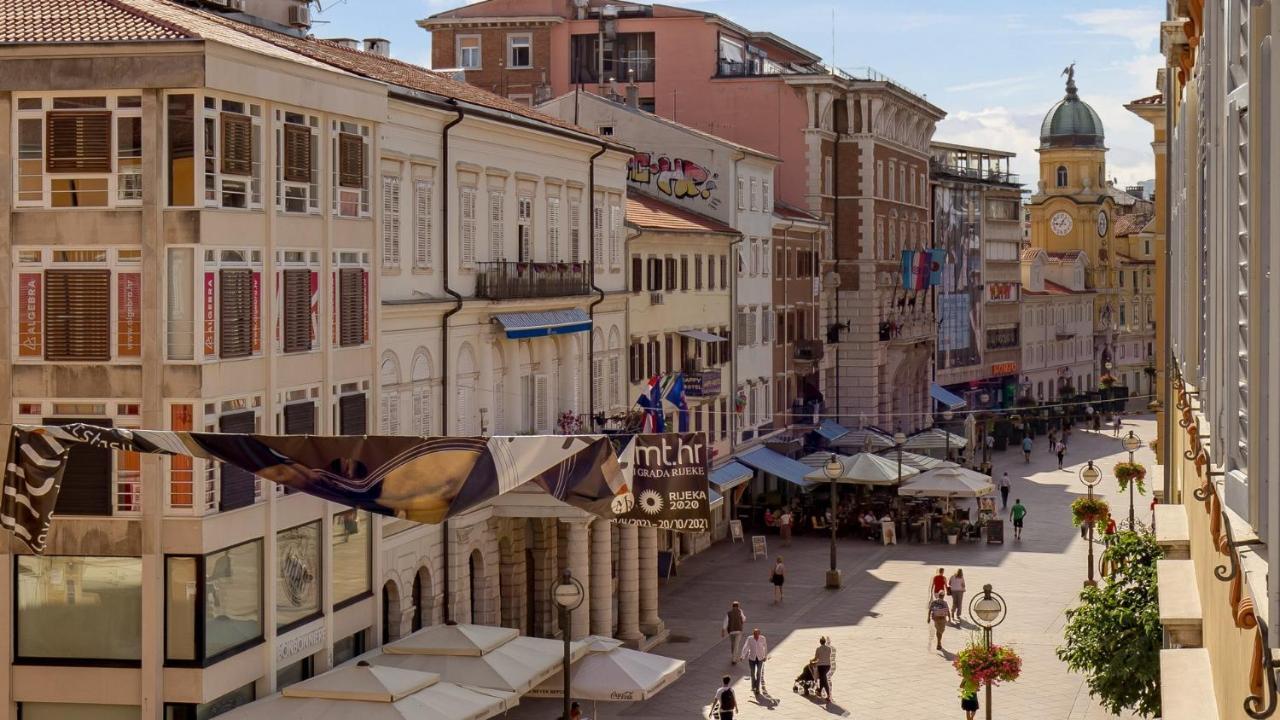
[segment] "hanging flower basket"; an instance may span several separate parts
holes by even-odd
[[[970,644],[958,654],[952,664],[961,676],[960,694],[976,693],[982,686],[996,686],[1003,682],[1013,682],[1020,676],[1022,660],[1014,650],[1006,646],[993,645],[989,648],[981,644]]]
[[[1117,379],[1113,376],[1108,374],[1102,376],[1099,381],[1100,385],[1103,389],[1110,389],[1115,383]]]
[[[1137,482],[1137,492],[1140,494],[1145,494],[1145,486],[1144,481],[1146,473],[1145,467],[1138,463],[1132,463],[1124,462],[1116,465],[1114,473],[1119,483],[1119,488],[1121,492],[1126,491],[1130,482]]]
[[[1074,526],[1078,527],[1091,524],[1098,525],[1103,525],[1110,514],[1108,503],[1103,499],[1096,497],[1083,496],[1074,501],[1071,507]]]

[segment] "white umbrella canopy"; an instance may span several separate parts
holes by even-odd
[[[911,435],[903,445],[904,449],[940,449],[951,448],[962,449],[967,446],[968,442],[966,438],[947,431],[941,428],[933,427]]]
[[[449,656],[481,656],[517,638],[520,634],[516,629],[489,626],[464,624],[430,626],[382,647],[386,654],[436,655]]]
[[[995,490],[990,477],[981,473],[956,466],[928,470],[905,482],[899,488],[899,495],[951,498],[958,497],[978,497],[990,494]]]
[[[871,453],[858,453],[851,456],[836,455],[843,468],[842,473],[835,481],[842,484],[890,485],[896,484],[900,479],[906,479],[920,472],[904,463],[900,477],[897,462]],[[809,457],[824,463],[804,477],[812,483],[830,482],[831,478],[827,477],[824,468],[826,462],[830,457],[830,453],[815,453],[801,460],[810,465]]]
[[[904,468],[909,466],[919,471],[925,471],[945,467],[959,467],[958,463],[903,450],[900,455]],[[896,464],[898,459],[898,451],[891,449],[880,451],[879,456]]]
[[[685,668],[684,661],[621,647],[621,643],[612,639],[593,636],[585,639],[593,650],[571,667],[571,693],[575,699],[599,701],[643,701],[653,696],[683,675]],[[563,675],[557,673],[528,693],[529,697],[563,697]]]
[[[432,632],[437,626],[432,626],[366,655],[364,659],[376,666],[438,674],[443,680],[454,683],[523,694],[558,671],[563,662],[564,647],[562,641],[522,636],[512,629],[513,638],[479,655],[470,654],[468,647],[457,642],[459,634]],[[588,650],[584,642],[572,642],[570,646],[570,661],[581,658]],[[459,625],[470,629],[469,637],[474,639],[484,634],[475,630],[507,630],[502,628]],[[468,654],[440,654],[440,639],[448,648],[466,650]]]

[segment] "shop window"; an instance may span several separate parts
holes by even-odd
[[[17,663],[41,664],[45,662],[94,665],[105,664],[136,665],[141,657],[142,585],[142,560],[135,557],[23,556],[16,557],[16,600],[14,652]]]
[[[277,570],[276,585],[276,623],[279,634],[321,616],[321,523],[316,522],[280,531],[276,535]]]
[[[332,596],[335,609],[367,597],[371,592],[371,516],[368,512],[350,509],[332,515]],[[335,665],[339,662],[337,658],[337,646],[335,643]]]

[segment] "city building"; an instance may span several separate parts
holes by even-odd
[[[13,313],[0,317],[0,424],[85,422],[130,427],[294,434],[488,434],[569,431],[626,404],[622,359],[627,335],[624,204],[630,147],[387,55],[386,41],[324,41],[306,36],[306,2],[250,0],[239,9],[151,0],[19,0],[14,21],[0,27],[4,156],[13,168],[0,183],[0,264]],[[47,555],[35,556],[4,536],[0,607],[14,623],[0,678],[4,718],[209,718],[425,625],[448,620],[504,625],[542,636],[559,631],[548,590],[561,569],[571,569],[589,597],[574,614],[573,635],[607,634],[644,646],[664,637],[657,609],[658,533],[594,519],[536,492],[511,493],[436,527],[358,513],[215,463],[76,448],[63,482]]]
[[[1039,248],[1029,248],[1022,253],[1021,268],[1022,301],[1020,305],[1020,321],[1022,337],[1020,364],[1022,375],[1017,387],[1020,397],[1029,398],[1039,403],[1051,403],[1065,395],[1071,396],[1092,384],[1094,367],[1092,311],[1095,294],[1086,287],[1088,262],[1084,253],[1077,251],[1054,256]]]
[[[933,190],[933,246],[946,252],[937,298],[939,329],[934,381],[957,397],[965,399],[969,407],[982,407],[981,396],[986,393],[989,407],[1012,406],[1019,386],[1020,343],[1019,292],[1023,283],[1020,262],[1022,248],[1021,187],[1009,168],[1015,153],[934,141],[930,145],[930,177]]]
[[[1166,113],[1168,164],[1162,207],[1168,209],[1167,383],[1161,387],[1164,412],[1164,504],[1156,508],[1157,537],[1166,553],[1158,568],[1160,611],[1165,641],[1160,660],[1162,704],[1166,717],[1225,718],[1272,716],[1277,708],[1275,653],[1280,612],[1280,573],[1269,570],[1280,562],[1280,513],[1275,478],[1280,477],[1280,443],[1275,396],[1280,365],[1277,285],[1268,278],[1276,259],[1280,209],[1275,199],[1280,163],[1275,144],[1280,98],[1275,91],[1280,68],[1274,46],[1280,35],[1280,7],[1273,2],[1171,2],[1159,36],[1167,64],[1160,77]]]
[[[1113,371],[1118,384],[1129,389],[1130,394],[1141,398],[1139,405],[1144,408],[1154,396],[1156,367],[1156,328],[1159,317],[1155,300],[1155,248],[1149,228],[1155,220],[1153,214],[1146,212],[1117,215],[1114,232],[1116,252],[1119,260],[1118,328]]]

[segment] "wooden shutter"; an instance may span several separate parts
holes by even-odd
[[[77,443],[70,446],[70,450],[57,498],[55,510],[56,515],[77,515],[108,516],[112,515],[112,450]],[[106,427],[114,425],[109,418],[43,418],[43,424],[57,426],[78,423],[83,423]]]
[[[288,404],[284,406],[284,434],[289,435],[311,435],[316,433],[316,406],[314,402],[309,401]]]
[[[426,268],[430,266],[432,254],[433,209],[433,183],[419,179],[415,184],[414,230],[415,234],[414,261],[415,267]]]
[[[359,268],[342,268],[339,272],[339,343],[342,347],[361,345],[364,341],[365,312],[363,270]]]
[[[401,181],[400,177],[393,175],[383,175],[382,182],[382,264],[384,268],[397,268],[400,264],[400,257],[401,229],[400,217],[401,199],[400,195]]]
[[[110,333],[110,294],[111,274],[109,270],[80,269],[46,270],[44,295],[45,319],[44,358],[49,361],[105,361],[111,359]]]
[[[46,166],[48,172],[83,172],[108,173],[112,171],[111,152],[111,121],[112,115],[110,111],[55,111],[46,114]]]
[[[400,398],[399,391],[393,388],[383,388],[380,406],[380,426],[382,434],[395,435],[401,434],[400,427],[401,418],[399,404]]]
[[[431,397],[429,388],[425,386],[426,381],[422,381],[423,386],[414,388],[412,392],[412,413],[414,420],[415,433],[420,436],[428,436],[432,433]],[[500,404],[495,411],[495,422],[500,413]],[[500,380],[497,385],[497,392],[500,393],[502,385]]]
[[[535,432],[542,433],[549,432],[551,423],[549,400],[549,383],[548,376],[544,374],[534,376],[534,412]]]
[[[349,133],[340,133],[338,138],[339,148],[338,168],[339,172],[339,186],[353,188],[362,188],[364,184],[365,166],[364,143],[360,135]]]
[[[284,180],[290,182],[300,182],[309,183],[311,179],[312,161],[312,153],[311,130],[307,126],[295,124],[285,124],[283,128],[284,150]]]
[[[643,266],[643,261],[641,257],[637,256],[632,256],[631,291],[638,294],[643,288],[643,281],[644,277]]]
[[[504,206],[504,195],[500,192],[489,192],[489,241],[490,245],[489,256],[489,261],[498,261],[503,259],[505,255]]]
[[[604,257],[604,221],[605,209],[600,204],[600,198],[597,196],[595,205],[592,209],[592,228],[593,238],[592,249],[593,255],[591,259],[596,265],[596,267],[603,267],[606,261]]]
[[[460,193],[461,217],[461,239],[460,262],[465,267],[474,266],[476,259],[476,235],[477,191],[473,188],[463,188]]]
[[[620,357],[615,351],[609,358],[608,363],[609,369],[607,377],[609,405],[616,406],[620,404],[621,400],[618,386],[618,382],[620,373]]]
[[[362,393],[360,394],[346,395],[339,398],[339,432],[343,435],[363,435],[367,433],[367,411],[366,396]]]
[[[284,352],[300,352],[310,350],[312,346],[311,338],[310,283],[311,271],[306,269],[288,269],[283,271],[283,338]]]
[[[547,198],[547,231],[548,253],[547,258],[549,262],[561,262],[560,239],[560,198]]]
[[[249,357],[253,352],[252,331],[252,272],[248,269],[222,269],[219,273],[219,293],[220,357],[227,358]]]
[[[220,117],[222,146],[221,165],[221,173],[226,174],[246,176],[252,174],[252,122],[249,116],[223,112]]]
[[[255,502],[255,483],[253,474],[240,468],[223,463],[220,467],[219,511],[227,511],[251,505]],[[242,411],[225,415],[219,418],[219,431],[225,433],[255,433],[256,427],[254,411]]]

